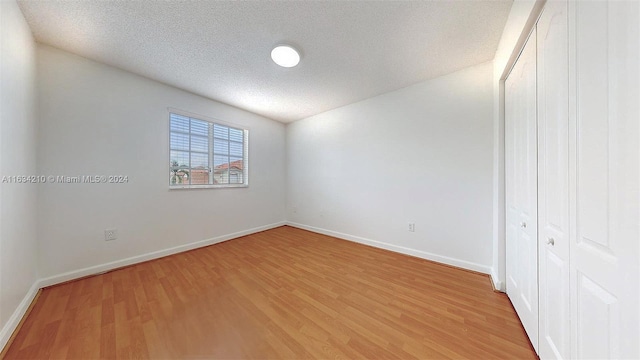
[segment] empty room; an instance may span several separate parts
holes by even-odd
[[[0,0],[0,359],[640,359],[640,0],[253,1],[55,0]]]

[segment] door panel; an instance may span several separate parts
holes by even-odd
[[[505,158],[507,225],[506,253],[507,279],[506,290],[534,347],[537,351],[538,331],[538,285],[537,256],[537,151],[536,106],[536,36],[535,31],[530,37],[505,83]]]
[[[577,270],[577,317],[578,332],[577,334],[578,358],[585,359],[620,359],[620,354],[618,341],[620,325],[620,319],[619,302],[616,296],[603,287],[593,281]]]
[[[639,177],[638,170],[640,162],[639,131],[640,114],[638,110],[639,90],[638,24],[640,20],[639,3],[634,1],[613,1],[609,2],[571,2],[569,10],[570,30],[575,40],[570,52],[570,60],[574,63],[575,75],[570,84],[571,113],[570,118],[570,135],[574,144],[570,158],[572,199],[571,248],[571,311],[572,315],[571,338],[573,354],[579,358],[640,358],[640,269],[638,265],[640,249]]]
[[[569,319],[570,315],[569,280],[569,190],[568,82],[568,48],[567,5],[566,1],[551,1],[546,4],[537,25],[538,131],[538,179],[539,233],[538,237],[539,251],[539,280],[540,303],[539,355],[543,359],[570,359],[570,338]]]

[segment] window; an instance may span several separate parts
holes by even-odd
[[[216,187],[240,187],[248,185],[248,130],[233,127],[209,121],[171,113],[170,118],[170,176],[169,181],[170,187],[181,188]]]

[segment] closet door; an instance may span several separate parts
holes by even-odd
[[[578,358],[640,359],[640,267],[640,218],[639,207],[640,179],[638,174],[640,165],[639,129],[640,117],[639,69],[640,59],[638,55],[640,12],[638,1],[617,1],[597,2],[570,1],[570,35],[574,40],[570,52],[572,78],[570,82],[570,132],[573,144],[571,158],[572,218],[571,227],[571,332],[572,356]]]
[[[568,48],[567,5],[566,1],[548,1],[537,25],[538,148],[538,197],[539,295],[539,355],[541,359],[570,359],[569,238],[569,185],[568,82]]]
[[[537,207],[537,182],[536,97],[536,35],[534,31],[530,37],[505,83],[505,152],[506,192],[506,270],[507,280],[506,287],[507,293],[535,349],[537,350],[538,328]]]

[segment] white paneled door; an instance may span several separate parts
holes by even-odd
[[[621,0],[617,1],[547,1],[534,31],[505,82],[505,152],[507,227],[506,252],[506,290],[534,347],[542,359],[640,359],[640,1]]]
[[[542,359],[570,359],[570,347],[569,240],[569,182],[568,83],[568,46],[567,3],[563,1],[548,1],[537,24],[538,154],[538,185],[539,309],[539,346],[538,353]]]
[[[584,359],[640,359],[640,280],[639,255],[640,249],[639,176],[640,150],[639,146],[640,96],[638,87],[640,59],[638,55],[639,43],[640,4],[636,1],[569,2],[569,22],[570,36],[575,39],[570,48],[570,66],[572,73],[569,90],[571,145],[570,149],[571,220],[571,331],[572,357]]]
[[[538,349],[538,298],[537,193],[536,78],[536,32],[532,33],[511,72],[505,82],[505,132],[506,216],[506,273],[507,277],[506,290],[534,347]]]

